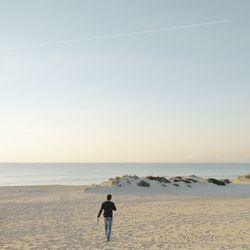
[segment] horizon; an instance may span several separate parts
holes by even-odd
[[[250,3],[224,0],[219,1],[213,0],[201,4],[198,0],[185,1],[170,1],[160,0],[156,4],[149,1],[135,1],[118,2],[114,0],[105,3],[99,0],[71,2],[67,0],[61,0],[36,2],[28,0],[22,1],[15,0],[10,2],[6,1],[0,4],[0,118],[0,163],[163,163],[250,163],[250,157],[250,70],[250,36],[249,32],[250,18],[248,11]]]
[[[250,162],[245,162],[241,161],[243,162],[0,162],[0,166],[2,164],[195,164],[209,164],[213,165],[212,164],[216,165],[216,164],[220,165],[229,164],[229,165],[240,164],[249,165],[250,163]]]

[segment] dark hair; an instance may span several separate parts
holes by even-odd
[[[109,194],[107,196],[107,200],[111,200],[112,196],[113,195]]]

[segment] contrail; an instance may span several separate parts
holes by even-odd
[[[112,35],[94,36],[79,39],[67,40],[57,41],[51,42],[39,43],[21,46],[0,49],[0,51],[8,51],[24,49],[29,48],[33,48],[49,46],[54,45],[66,44],[85,41],[98,40],[102,40],[106,39],[124,37],[137,35],[141,35],[150,33],[163,32],[175,30],[192,28],[202,26],[212,25],[214,24],[225,23],[231,21],[228,19],[222,19],[224,20],[220,20],[207,22],[192,24],[177,26],[171,27],[161,28],[150,30],[139,31],[123,33],[111,34]]]

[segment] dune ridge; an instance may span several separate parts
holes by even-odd
[[[103,193],[128,194],[145,194],[143,195],[150,194],[156,194],[154,195],[160,194],[197,195],[220,196],[239,196],[246,197],[250,196],[250,185],[238,185],[232,180],[227,179],[205,178],[199,177],[195,175],[183,176],[178,176],[167,178],[163,176],[152,176],[142,177],[129,175],[125,175],[120,177],[111,178],[99,184],[90,186],[85,189],[86,192],[95,193]]]

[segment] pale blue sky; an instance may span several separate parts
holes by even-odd
[[[108,0],[104,1],[50,0],[30,1],[0,0],[0,161],[144,161],[250,161],[250,39],[250,2],[233,0],[185,1]],[[73,43],[4,51],[5,49],[50,42],[179,26],[213,21],[226,18],[230,22],[170,31]]]

